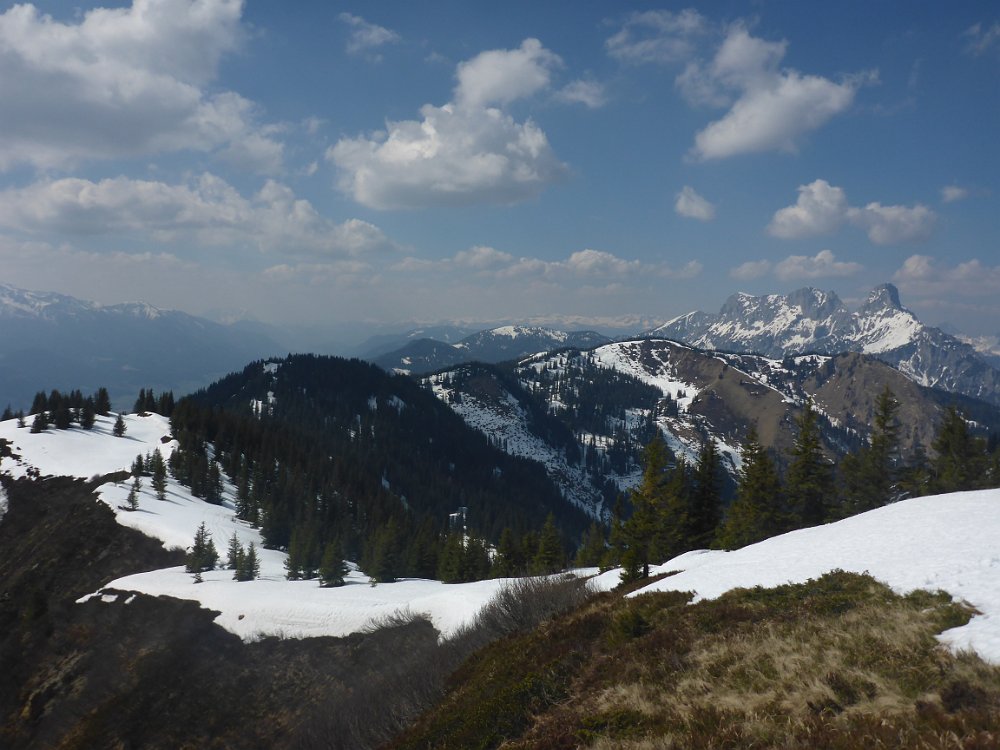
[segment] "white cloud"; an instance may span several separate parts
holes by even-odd
[[[968,40],[966,49],[970,53],[978,56],[987,53],[991,48],[996,47],[1000,48],[1000,22],[996,22],[991,26],[985,29],[981,23],[975,24],[967,29],[963,34]]]
[[[562,88],[556,95],[557,99],[568,104],[579,103],[591,109],[598,109],[607,103],[606,91],[603,85],[594,81],[581,79],[573,81]]]
[[[854,225],[865,229],[871,242],[882,245],[925,240],[930,236],[937,216],[929,207],[918,204],[912,207],[902,206],[884,206],[874,201],[861,208],[850,208],[847,213],[848,220]]]
[[[784,281],[836,277],[849,277],[859,272],[864,268],[861,264],[853,262],[843,262],[837,261],[834,254],[829,250],[821,250],[815,257],[792,255],[773,266],[776,277]]]
[[[562,62],[558,55],[544,48],[538,39],[529,38],[524,40],[519,48],[511,50],[492,50],[483,52],[470,60],[458,64],[456,74],[458,81],[455,91],[455,100],[460,105],[475,107],[508,103],[531,95],[549,86],[553,69],[560,67]]]
[[[893,280],[910,293],[925,295],[960,295],[965,297],[984,296],[993,296],[1000,293],[1000,266],[990,266],[983,263],[978,259],[972,259],[949,267],[938,262],[935,258],[924,255],[913,255],[906,259],[893,276]]]
[[[695,40],[709,31],[709,22],[695,10],[688,8],[677,13],[661,10],[641,12],[630,15],[620,30],[607,40],[605,44],[608,54],[622,62],[634,64],[649,63],[667,63],[685,60],[695,53]]]
[[[373,266],[358,260],[343,260],[328,263],[310,264],[281,264],[270,267],[261,272],[261,276],[265,281],[283,283],[302,283],[312,286],[326,286],[355,287],[360,283],[370,283],[377,280]]]
[[[795,239],[831,233],[839,228],[844,223],[849,206],[844,192],[841,188],[832,186],[826,180],[818,179],[807,185],[799,186],[797,203],[793,206],[788,206],[777,211],[768,226],[768,232],[773,236],[785,239]]]
[[[744,281],[756,279],[766,275],[771,271],[773,264],[767,260],[760,260],[756,261],[748,261],[738,266],[731,269],[729,273],[730,277]]]
[[[31,234],[55,233],[69,236],[118,234],[163,242],[192,240],[203,245],[253,247],[267,251],[340,255],[360,255],[395,247],[376,226],[354,218],[339,224],[320,215],[308,201],[297,199],[289,187],[269,179],[255,195],[246,198],[224,180],[207,172],[188,185],[177,185],[119,177],[96,182],[72,178],[36,183],[28,187],[0,192],[0,226]]]
[[[326,158],[340,169],[338,187],[363,205],[379,209],[399,209],[438,206],[461,206],[485,203],[513,204],[532,197],[564,176],[568,168],[556,158],[543,131],[531,120],[520,123],[500,109],[484,105],[488,102],[505,102],[531,94],[548,85],[549,72],[559,59],[540,46],[537,40],[527,39],[519,49],[483,52],[471,61],[459,65],[455,102],[438,107],[428,104],[421,108],[421,119],[387,123],[386,131],[342,139],[326,151]]]
[[[948,203],[956,202],[964,199],[969,196],[969,191],[965,188],[955,185],[949,185],[941,188],[941,198],[943,202]]]
[[[819,178],[809,184],[799,186],[797,204],[777,210],[768,226],[768,232],[773,236],[785,239],[799,239],[833,233],[847,223],[865,230],[871,242],[882,245],[924,240],[931,234],[937,215],[929,208],[920,204],[910,207],[897,205],[884,206],[877,202],[870,203],[863,207],[851,207],[843,190]]]
[[[693,155],[701,159],[718,159],[740,154],[775,150],[795,153],[801,136],[820,127],[850,106],[857,89],[864,81],[865,77],[852,77],[838,83],[822,77],[779,68],[787,47],[787,42],[768,42],[751,36],[744,27],[738,25],[731,28],[710,65],[690,63],[676,80],[677,86],[691,103],[731,107],[722,118],[711,123],[696,134]]]
[[[353,55],[367,55],[376,61],[381,57],[372,51],[387,44],[399,42],[400,38],[396,32],[368,21],[358,16],[343,11],[337,18],[351,27],[351,32],[347,42],[346,49],[347,53]]]
[[[715,206],[689,186],[684,186],[682,190],[677,194],[675,204],[675,212],[682,217],[691,218],[703,221],[711,221],[715,216]]]
[[[209,151],[255,138],[247,149],[260,155],[267,141],[272,141],[266,167],[273,168],[280,147],[257,125],[257,107],[234,92],[208,92],[222,57],[240,47],[245,34],[240,21],[243,3],[238,0],[137,0],[131,7],[89,10],[77,22],[63,23],[39,12],[32,4],[16,5],[0,15],[0,129],[5,134],[0,144],[0,170],[22,163],[43,167],[63,166],[81,160],[134,156],[186,149]]]
[[[457,252],[454,258],[454,264],[478,270],[493,268],[497,266],[509,264],[513,260],[513,256],[505,252],[486,246],[476,246],[469,249]]]

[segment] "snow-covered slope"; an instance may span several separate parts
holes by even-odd
[[[228,541],[234,532],[242,545],[256,544],[262,570],[258,581],[233,582],[231,571],[219,570],[203,573],[204,582],[196,585],[182,567],[146,572],[109,582],[95,596],[111,606],[126,605],[130,595],[118,595],[103,589],[161,595],[197,601],[204,607],[218,611],[217,623],[248,641],[270,633],[287,637],[342,636],[363,629],[381,618],[403,611],[425,614],[444,636],[471,620],[504,584],[504,579],[448,585],[435,581],[411,579],[371,587],[368,577],[353,569],[344,588],[321,588],[316,581],[286,581],[283,551],[263,549],[259,531],[235,517],[234,488],[227,484],[222,505],[210,504],[192,496],[188,489],[169,479],[166,501],[157,500],[146,479],[136,512],[123,509],[131,483],[106,483],[98,488],[99,500],[109,506],[120,523],[160,540],[166,548],[190,546],[199,524],[204,523],[223,559]],[[159,450],[167,458],[177,444],[169,439],[169,420],[155,414],[147,416],[126,415],[126,435],[118,439],[111,434],[113,419],[99,418],[93,430],[49,430],[32,435],[28,428],[17,428],[15,420],[0,422],[0,437],[9,441],[15,458],[3,458],[0,470],[16,478],[36,473],[89,478],[128,469],[137,455]],[[6,499],[0,497],[0,524]]]
[[[967,601],[980,612],[967,625],[944,632],[940,638],[954,649],[971,648],[993,663],[1000,662],[1000,489],[909,499],[831,524],[791,532],[732,552],[710,551],[689,552],[660,566],[653,573],[680,571],[634,593],[669,590],[693,591],[697,598],[714,598],[733,588],[804,582],[836,569],[860,573],[867,572],[902,593],[917,589],[944,590],[957,599]],[[597,579],[605,589],[616,584],[612,572]]]
[[[752,352],[779,359],[790,354],[809,352],[832,354],[855,352],[871,354],[894,366],[921,385],[936,387],[1000,404],[1000,371],[970,345],[936,328],[924,325],[915,315],[901,304],[897,289],[889,283],[873,289],[865,303],[855,312],[849,311],[835,293],[806,288],[784,295],[755,296],[739,292],[728,299],[717,315],[690,313],[649,332],[650,336],[673,338],[703,348],[727,351]]]

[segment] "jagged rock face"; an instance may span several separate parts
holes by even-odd
[[[940,330],[923,324],[914,314],[902,306],[897,289],[890,283],[874,288],[864,304],[855,312],[850,312],[835,293],[806,288],[787,295],[754,296],[740,293],[729,298],[717,315],[694,313],[674,320],[649,334],[673,338],[702,348],[739,352],[753,352],[776,358],[804,352],[815,352],[830,355],[846,352],[870,354],[895,367],[919,384],[939,388],[1000,404],[1000,372],[971,346]]]

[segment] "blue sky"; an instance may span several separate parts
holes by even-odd
[[[807,285],[833,290],[854,305],[877,283],[894,281],[907,305],[930,323],[949,322],[972,334],[1000,333],[999,211],[1000,9],[992,2],[707,3],[699,5],[610,2],[281,3],[227,0],[139,0],[91,7],[57,2],[0,6],[0,254],[4,282],[109,302],[137,299],[198,314],[244,312],[264,321],[314,324],[529,321],[605,328],[661,321],[695,308],[715,312],[732,291],[785,292]]]

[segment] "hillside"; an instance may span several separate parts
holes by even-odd
[[[633,487],[638,480],[640,453],[658,428],[674,454],[694,461],[702,444],[713,440],[731,476],[739,466],[739,447],[753,425],[761,441],[780,461],[793,444],[796,417],[810,398],[820,414],[822,431],[828,455],[835,458],[863,443],[870,434],[877,396],[889,387],[901,405],[897,413],[901,449],[906,456],[918,448],[929,453],[940,416],[949,404],[958,404],[983,432],[1000,429],[1000,410],[990,404],[921,386],[871,355],[849,353],[835,356],[805,355],[777,360],[761,356],[704,351],[668,340],[650,338],[606,344],[588,351],[568,350],[530,357],[510,366],[462,365],[423,378],[444,403],[509,453],[540,461],[565,495],[584,507],[601,502],[610,510],[618,492]]]

